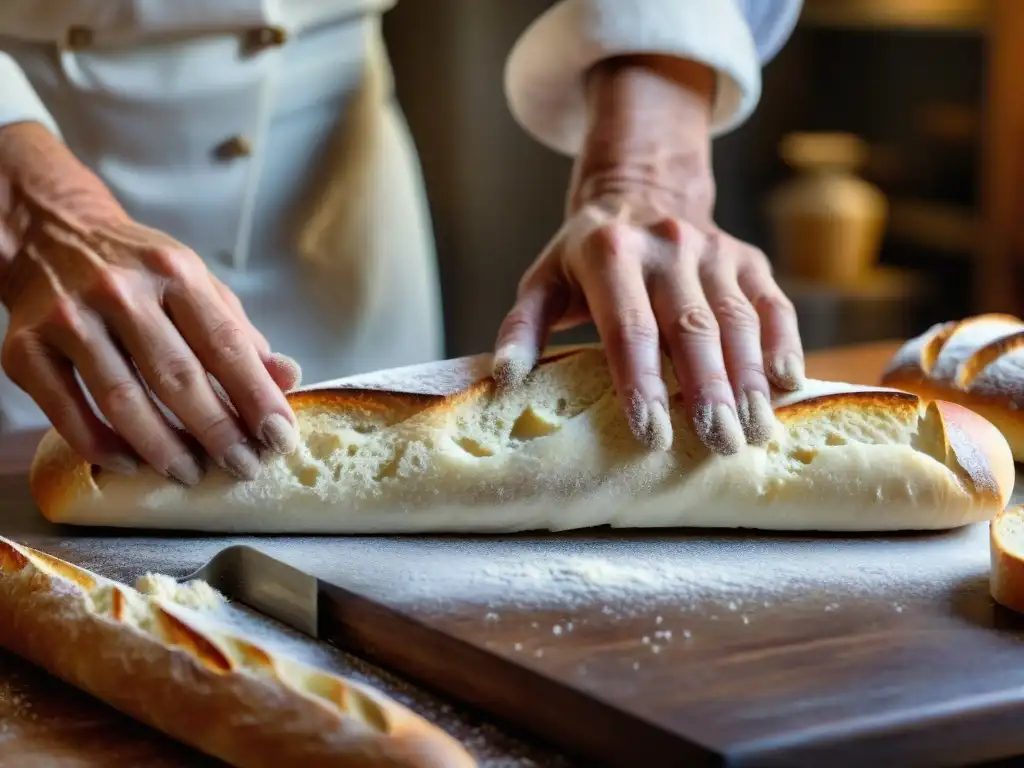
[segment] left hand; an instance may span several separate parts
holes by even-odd
[[[803,358],[795,311],[773,278],[769,262],[761,251],[722,232],[713,222],[714,186],[709,165],[688,142],[666,147],[663,142],[648,145],[660,156],[649,158],[637,152],[636,132],[653,130],[653,136],[673,134],[657,121],[667,95],[657,93],[666,83],[624,84],[611,98],[638,98],[641,105],[613,104],[626,122],[594,142],[593,135],[577,166],[575,192],[566,223],[521,280],[516,302],[499,331],[494,372],[499,381],[515,385],[533,368],[550,332],[594,321],[604,345],[616,389],[634,435],[652,449],[667,449],[672,441],[667,392],[662,376],[662,343],[666,349],[697,435],[710,450],[722,454],[736,453],[744,443],[765,444],[774,425],[769,382],[786,389],[796,389],[803,376]],[[641,112],[644,98],[656,106],[654,114]],[[681,115],[665,115],[678,125]],[[617,155],[616,146],[630,149]]]

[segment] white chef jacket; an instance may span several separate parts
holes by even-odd
[[[213,272],[237,293],[251,318],[277,350],[297,358],[308,382],[433,359],[443,354],[440,300],[429,219],[418,163],[402,116],[392,99],[378,21],[397,0],[1,0],[0,5],[0,126],[23,120],[38,120],[62,137],[74,153],[103,179],[132,217],[180,239],[202,256]],[[759,101],[761,67],[781,48],[796,23],[802,0],[560,0],[523,32],[507,59],[504,87],[512,115],[531,136],[558,153],[576,154],[584,131],[583,72],[601,59],[624,53],[659,53],[699,60],[718,72],[712,130],[719,135],[744,122]],[[27,397],[0,373],[0,429],[42,426],[46,419]],[[318,253],[309,254],[300,235],[316,210]],[[362,104],[364,133],[354,146],[344,142],[355,130],[346,116]]]

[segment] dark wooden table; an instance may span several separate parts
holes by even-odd
[[[118,765],[159,766],[200,766],[214,763],[136,723],[10,655],[0,652],[0,767],[39,765],[82,768]],[[471,711],[452,705],[336,649],[323,647],[316,649],[320,663],[370,682],[435,722],[465,742],[483,766],[559,766],[573,763],[555,750],[531,743],[506,729],[497,727]],[[871,385],[895,347],[894,343],[877,343],[810,355],[808,375]],[[0,533],[4,532],[5,499],[24,498],[24,473],[39,436],[26,435],[0,441]],[[154,553],[154,568],[160,568],[159,555]]]

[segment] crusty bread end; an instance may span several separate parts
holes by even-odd
[[[175,738],[239,768],[342,765],[357,768],[458,768],[476,765],[470,755],[450,736],[384,695],[369,688],[274,653],[195,610],[160,595],[151,596],[31,548],[0,537],[0,644],[71,684]]]
[[[994,600],[1008,609],[1024,613],[1024,506],[1016,505],[999,513],[990,524],[990,555],[991,559],[990,582],[990,593]]]

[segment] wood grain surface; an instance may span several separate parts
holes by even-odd
[[[247,542],[402,608],[405,614],[490,654],[537,671],[567,688],[628,711],[674,739],[674,754],[657,760],[638,742],[632,757],[616,723],[580,722],[580,713],[530,698],[522,677],[492,680],[480,665],[480,685],[495,710],[507,711],[509,701],[535,713],[530,725],[557,743],[568,733],[594,732],[593,743],[605,742],[617,764],[709,764],[764,765],[963,765],[1024,752],[1024,621],[999,609],[989,600],[978,536],[961,533],[913,539],[894,537],[879,560],[876,542],[859,537],[771,537],[712,532],[527,536],[487,542],[466,536],[443,557],[430,558],[448,546],[447,540],[395,539],[385,549],[365,539],[213,538],[50,527],[33,510],[20,474],[33,442],[29,437],[21,446],[0,444],[0,532],[127,582],[149,569],[183,576],[228,543]],[[0,656],[0,765],[33,765],[6,755],[34,757],[39,765],[198,765],[197,759],[154,734],[10,657]],[[369,680],[466,742],[484,765],[574,765],[561,748],[515,736],[515,726],[495,727],[469,707],[451,706],[423,689],[444,690],[456,674],[464,678],[467,659],[431,657],[429,645],[376,634],[380,625],[346,619],[348,646],[425,678],[414,688],[353,656],[323,647],[308,649],[325,666]],[[443,569],[478,568],[485,546],[496,547],[493,565],[469,576],[492,578],[511,548],[558,575],[557,562],[583,564],[577,575],[631,564],[638,589],[623,592],[614,578],[595,572],[591,584],[568,583],[561,599],[524,600],[534,570],[513,568],[496,582],[506,593],[441,588],[456,582]],[[872,384],[894,345],[878,344],[810,356],[809,376]],[[773,584],[771,569],[757,586],[765,555],[780,554],[798,564],[804,551],[834,551],[837,567],[870,570],[853,591],[823,570],[813,578]],[[707,580],[712,562],[772,595],[771,600],[733,600],[729,579]],[[644,594],[644,568],[653,576],[684,573],[666,595]],[[408,587],[390,588],[405,555],[421,566]],[[25,722],[25,712],[56,713]],[[470,546],[474,563],[458,563]],[[359,566],[377,559],[384,570]],[[694,563],[692,578],[685,578],[685,564]],[[419,601],[417,588],[432,597]]]

